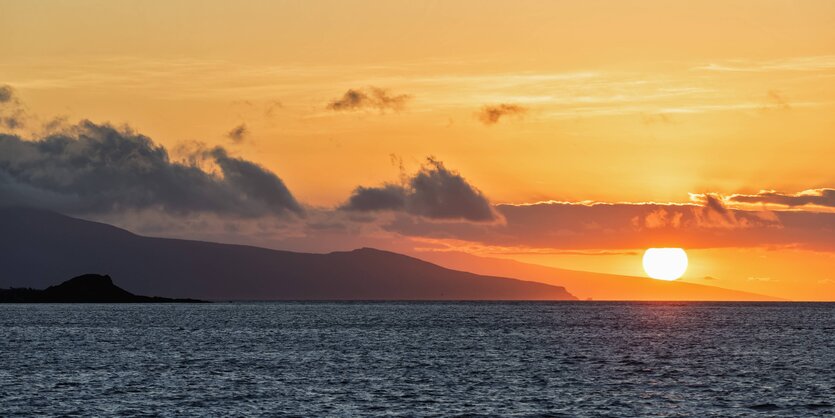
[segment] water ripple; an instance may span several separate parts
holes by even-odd
[[[0,305],[0,407],[3,416],[123,415],[128,416],[349,416],[497,416],[833,416],[835,410],[835,332],[835,304],[588,303],[275,303],[182,305]]]

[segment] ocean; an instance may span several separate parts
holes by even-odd
[[[835,303],[771,303],[443,302],[279,302],[148,305],[0,305],[0,415],[7,416],[420,416],[835,416]]]

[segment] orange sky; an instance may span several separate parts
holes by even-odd
[[[53,117],[128,125],[165,147],[177,159],[195,142],[226,147],[228,153],[257,163],[278,174],[300,203],[324,211],[344,203],[358,185],[377,186],[416,173],[430,154],[461,175],[493,203],[576,202],[692,202],[689,193],[750,194],[772,189],[789,194],[835,186],[835,3],[827,1],[668,1],[496,2],[474,1],[404,2],[325,1],[313,2],[177,2],[109,1],[53,2],[0,1],[0,83],[11,86],[32,123],[9,132],[34,139]],[[690,252],[691,266],[684,280],[798,299],[835,299],[833,247],[825,238],[831,223],[797,234],[781,220],[762,226],[768,234],[790,234],[770,242],[737,241],[712,229],[710,243]],[[496,251],[494,242],[469,235],[450,235],[446,244],[537,263],[584,270],[641,275],[640,254],[555,254],[553,248],[572,249],[571,245],[521,239]],[[726,200],[727,208],[833,212],[830,205],[777,206]],[[330,106],[352,89],[368,99],[355,107]],[[394,233],[414,247],[416,235],[388,227],[376,231],[379,236]],[[635,252],[643,248],[600,247],[575,249]],[[259,238],[259,244],[281,247],[291,244]],[[237,140],[227,134],[244,125]],[[484,112],[493,105],[493,121]]]

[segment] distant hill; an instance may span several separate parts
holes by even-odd
[[[57,285],[41,290],[25,288],[0,289],[0,303],[198,303],[202,301],[192,299],[174,299],[158,297],[139,296],[126,291],[113,284],[112,280],[109,275],[86,274],[71,279]]]
[[[474,256],[469,254],[456,252],[427,252],[418,255],[422,258],[446,267],[481,274],[491,274],[564,286],[580,299],[607,300],[664,301],[781,301],[782,299],[764,295],[678,281],[665,281],[639,277],[570,270],[519,262],[512,260]]]
[[[22,208],[0,208],[0,287],[47,287],[57,277],[70,277],[93,271],[104,272],[118,278],[121,285],[135,293],[217,300],[571,300],[575,298],[562,287],[540,283],[451,270],[414,258],[390,252],[369,249],[323,254],[313,254],[271,250],[257,247],[172,239],[143,237],[109,225],[77,219],[47,211]]]

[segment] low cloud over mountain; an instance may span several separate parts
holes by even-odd
[[[342,208],[351,211],[397,211],[432,219],[456,219],[480,222],[496,220],[496,215],[486,197],[476,188],[468,182],[457,172],[447,169],[442,162],[430,157],[425,165],[403,185],[387,184],[376,187],[357,187]]]
[[[16,135],[0,134],[0,193],[4,203],[45,208],[72,213],[102,213],[121,210],[158,209],[173,213],[207,212],[248,217],[272,214],[302,213],[302,208],[279,177],[255,163],[231,156],[221,147],[202,150],[191,157],[217,166],[217,173],[205,171],[197,165],[172,161],[166,149],[145,136],[128,129],[118,129],[106,124],[83,121],[63,133],[28,141]]]
[[[546,202],[519,205],[499,204],[494,207],[505,221],[500,225],[482,225],[471,223],[434,223],[415,218],[399,217],[384,227],[389,231],[416,238],[495,248],[576,250],[591,249],[626,249],[664,246],[694,248],[737,247],[794,247],[824,251],[835,251],[835,214],[818,212],[745,210],[728,208],[720,200],[707,200],[703,202],[684,204],[636,203],[592,203]]]

